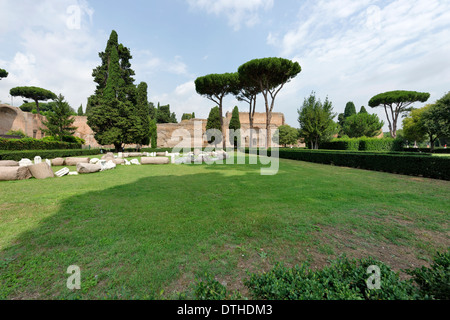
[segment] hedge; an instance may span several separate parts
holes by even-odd
[[[364,151],[403,151],[402,141],[400,140],[389,138],[377,139],[379,138],[343,138],[341,139],[335,139],[329,142],[322,143],[320,146],[320,149],[327,150],[341,150]]]
[[[16,151],[31,150],[60,150],[77,149],[81,149],[82,145],[81,144],[73,143],[60,142],[40,140],[35,139],[31,138],[17,139],[6,139],[0,138],[0,150]]]
[[[84,156],[97,155],[101,154],[99,149],[84,150],[78,149],[72,149],[70,150],[40,150],[18,151],[0,151],[0,160],[10,160],[19,161],[25,158],[30,159],[34,159],[34,157],[39,156],[43,159],[49,159],[71,157]]]
[[[429,148],[404,148],[402,149],[406,152],[415,153],[431,153],[431,149]],[[450,154],[450,148],[435,148],[434,151],[434,153],[439,154]]]
[[[279,149],[279,158],[281,158],[332,165],[393,173],[416,176],[420,176],[437,179],[450,180],[450,158],[442,157],[434,157],[430,155],[426,156],[397,153],[342,152],[325,152],[318,150],[299,150]]]
[[[43,159],[49,159],[71,157],[84,156],[97,155],[104,154],[108,152],[114,152],[114,150],[104,149],[72,149],[68,150],[39,150],[17,151],[4,151],[0,150],[0,160],[10,160],[19,161],[24,158],[33,159],[37,156],[39,156]],[[149,148],[145,149],[141,149],[141,152],[171,152],[172,149],[152,149]],[[130,151],[134,151],[134,149],[129,149]]]

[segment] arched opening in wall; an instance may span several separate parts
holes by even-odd
[[[17,112],[15,111],[10,107],[0,107],[0,134],[4,135],[13,129],[13,125],[15,120],[17,116]]]

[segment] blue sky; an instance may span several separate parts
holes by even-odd
[[[95,86],[91,73],[100,62],[97,52],[104,51],[111,29],[118,32],[120,42],[131,49],[133,57],[132,66],[136,73],[136,82],[145,81],[149,86],[149,101],[169,104],[179,119],[184,112],[195,112],[198,117],[206,118],[214,104],[195,92],[194,79],[210,73],[235,72],[240,65],[251,59],[274,56],[288,58],[299,62],[304,71],[284,88],[277,99],[274,111],[285,113],[287,124],[298,128],[297,112],[306,97],[313,91],[323,100],[328,96],[333,103],[335,113],[343,112],[347,101],[353,101],[357,107],[366,106],[371,97],[382,92],[394,90],[414,90],[432,93],[429,102],[434,102],[450,90],[450,0],[398,0],[388,1],[366,0],[169,0],[165,1],[147,0],[114,1],[92,0],[1,0],[0,5],[0,67],[9,70],[9,77],[0,81],[0,101],[11,103],[9,91],[12,87],[27,85],[41,86],[65,97],[76,110],[81,103],[85,108],[87,97],[94,92]],[[237,104],[243,112],[248,107],[229,96],[225,102],[225,111],[230,111]],[[384,110],[367,108],[385,120]],[[258,111],[264,112],[263,99],[259,97]],[[20,98],[14,98],[13,102],[17,107],[22,102]]]

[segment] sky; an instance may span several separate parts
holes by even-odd
[[[131,0],[127,1],[107,0],[0,0],[0,68],[8,70],[10,76],[0,81],[0,102],[21,106],[22,98],[9,96],[9,89],[18,86],[38,86],[63,95],[76,111],[81,104],[85,108],[88,97],[95,92],[92,70],[101,63],[98,53],[104,51],[111,31],[116,30],[119,36],[119,42],[130,48],[136,84],[144,80],[149,85],[148,100],[154,103],[169,104],[179,121],[183,113],[195,113],[197,117],[206,119],[214,103],[196,93],[194,82],[197,77],[215,73],[236,72],[239,66],[252,59],[268,57],[280,57],[299,62],[303,71],[283,88],[276,100],[274,112],[283,112],[288,125],[298,127],[298,110],[313,91],[322,101],[328,98],[333,104],[335,114],[342,113],[347,102],[352,101],[358,108],[365,105],[369,112],[377,114],[387,124],[384,108],[367,108],[370,98],[382,92],[397,90],[411,90],[431,93],[429,103],[435,102],[450,90],[450,0],[175,0]],[[224,112],[230,111],[237,105],[241,112],[248,112],[248,105],[228,96],[224,103]],[[257,112],[265,112],[263,97],[259,95]],[[419,102],[415,107],[423,107]]]

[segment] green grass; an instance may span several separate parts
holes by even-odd
[[[278,260],[293,265],[307,260],[319,267],[341,253],[356,257],[373,256],[397,269],[426,264],[436,251],[449,247],[448,227],[450,182],[285,160],[281,160],[279,173],[275,176],[261,176],[258,165],[216,165],[118,166],[115,170],[94,174],[51,179],[4,182],[0,183],[0,299],[176,299],[181,292],[192,297],[192,283],[207,272],[232,288],[243,290],[242,283],[246,270],[254,271],[269,270]],[[67,268],[77,264],[81,269],[82,290],[73,292],[66,288]]]

